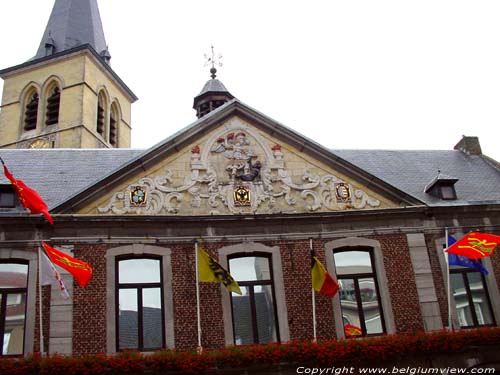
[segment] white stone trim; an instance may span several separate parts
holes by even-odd
[[[407,234],[407,238],[412,266],[414,272],[421,311],[425,331],[431,331],[443,329],[442,319],[434,283],[431,266],[427,250],[427,246],[425,241],[425,237],[423,233],[416,233],[414,234]]]
[[[164,306],[165,344],[167,348],[175,348],[174,331],[174,319],[172,289],[172,278],[171,251],[169,248],[140,244],[134,244],[108,249],[106,256],[106,283],[107,287],[106,298],[106,337],[107,353],[110,354],[116,353],[116,308],[115,303],[116,299],[115,292],[116,289],[115,284],[116,277],[115,272],[115,263],[116,257],[126,255],[156,255],[162,257],[163,290],[164,298],[163,302]]]
[[[224,247],[218,250],[219,261],[220,265],[227,270],[228,266],[227,257],[234,254],[241,254],[258,252],[271,254],[272,259],[274,287],[275,295],[279,330],[281,342],[286,342],[290,341],[290,336],[288,322],[288,318],[282,266],[280,250],[279,246],[270,247],[253,242],[239,244]],[[225,342],[227,346],[234,345],[233,339],[234,335],[232,321],[230,295],[227,291],[223,290],[221,294],[223,311],[224,327]]]
[[[335,270],[334,259],[334,251],[340,248],[351,247],[368,247],[373,249],[375,262],[375,271],[379,288],[379,292],[382,306],[384,323],[385,323],[386,333],[391,334],[396,332],[393,310],[387,285],[388,281],[383,261],[383,255],[379,241],[358,237],[349,237],[331,241],[325,244],[325,250],[326,266],[328,271],[336,281],[337,277]],[[338,294],[332,299],[335,321],[335,326],[338,339],[345,338],[342,317],[340,299]]]
[[[35,329],[35,324],[39,323],[36,317],[36,297],[38,292],[37,288],[38,274],[38,257],[36,252],[18,250],[0,249],[0,259],[4,260],[15,259],[28,260],[28,281],[27,290],[26,313],[25,320],[24,343],[24,351],[23,355],[27,356],[34,353]]]

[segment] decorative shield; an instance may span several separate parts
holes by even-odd
[[[147,197],[147,193],[145,189],[141,186],[136,186],[131,188],[130,193],[130,204],[135,207],[141,207],[146,205]]]
[[[335,193],[337,200],[338,203],[346,203],[351,201],[351,191],[349,185],[345,183],[335,183]]]
[[[235,188],[234,193],[234,201],[236,206],[250,206],[251,204],[250,200],[251,200],[250,190],[244,186],[243,185],[239,185]]]

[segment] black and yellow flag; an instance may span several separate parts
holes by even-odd
[[[242,295],[241,291],[238,284],[229,273],[223,268],[207,253],[200,247],[198,247],[198,273],[200,282],[215,282],[224,284],[228,291],[236,293]]]

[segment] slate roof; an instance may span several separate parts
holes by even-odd
[[[381,181],[384,189],[393,189],[407,195],[418,204],[422,202],[430,206],[441,206],[483,204],[500,204],[500,166],[484,155],[469,155],[459,150],[420,150],[416,151],[400,150],[328,150],[317,143],[266,117],[272,130],[286,136],[293,136],[301,142],[299,146],[319,150],[322,158],[331,158],[334,168],[340,167],[345,168],[342,172],[372,184],[377,180]],[[15,177],[24,181],[39,192],[51,209],[58,207],[86,191],[85,195],[98,183],[104,183],[115,175],[122,175],[128,172],[135,173],[144,168],[144,163],[154,161],[176,150],[180,142],[187,142],[199,132],[203,124],[216,124],[220,116],[227,116],[248,108],[252,114],[262,115],[235,99],[234,99],[146,150],[130,149],[0,149],[0,154]],[[456,183],[457,200],[443,201],[424,192],[425,187],[436,178],[438,171],[445,175],[459,179]],[[8,184],[6,178],[0,173],[0,184]]]
[[[208,92],[220,92],[229,93],[228,91],[221,81],[217,79],[211,79],[206,82],[206,83],[202,89],[198,96]]]
[[[458,150],[332,150],[333,153],[374,175],[386,182],[424,202],[430,206],[439,206],[490,203],[500,204],[500,170],[496,168],[483,155],[468,155]],[[457,200],[451,201],[443,201],[424,192],[425,186],[438,176],[438,171],[445,175],[458,179],[454,186],[457,194]]]
[[[98,7],[97,0],[56,0],[37,52],[33,59],[41,58],[46,56],[45,44],[48,40],[54,44],[56,53],[67,50],[80,45],[88,44],[94,48],[99,54],[107,50],[107,46]]]
[[[144,150],[130,149],[0,149],[0,155],[15,178],[20,179],[40,193],[50,209],[53,207],[117,169],[126,162],[138,156]],[[10,184],[1,172],[0,177],[0,184]]]

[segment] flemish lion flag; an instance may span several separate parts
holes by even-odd
[[[200,282],[215,282],[224,284],[228,291],[236,293],[242,295],[241,291],[238,284],[230,274],[223,268],[207,253],[199,246],[197,251],[198,257],[198,274]]]
[[[474,232],[470,232],[451,246],[446,251],[449,253],[464,256],[470,259],[477,259],[489,256],[493,254],[493,252],[500,242],[500,236],[484,233]]]
[[[21,202],[23,206],[29,210],[31,214],[38,214],[40,213],[44,215],[51,225],[53,224],[53,220],[50,214],[49,214],[47,205],[38,193],[38,192],[28,186],[21,180],[17,180],[10,172],[7,167],[4,163],[0,157],[0,160],[3,165],[4,169],[4,173],[7,179],[9,179],[12,184],[20,202]]]
[[[313,256],[313,265],[311,271],[312,281],[312,285],[314,290],[331,298],[336,294],[339,288],[338,284],[327,271],[322,263],[318,259],[316,256]]]
[[[87,263],[72,257],[65,253],[50,246],[42,241],[43,247],[47,255],[53,263],[63,268],[72,274],[79,284],[79,285],[83,287],[87,285],[92,276],[92,267]]]

